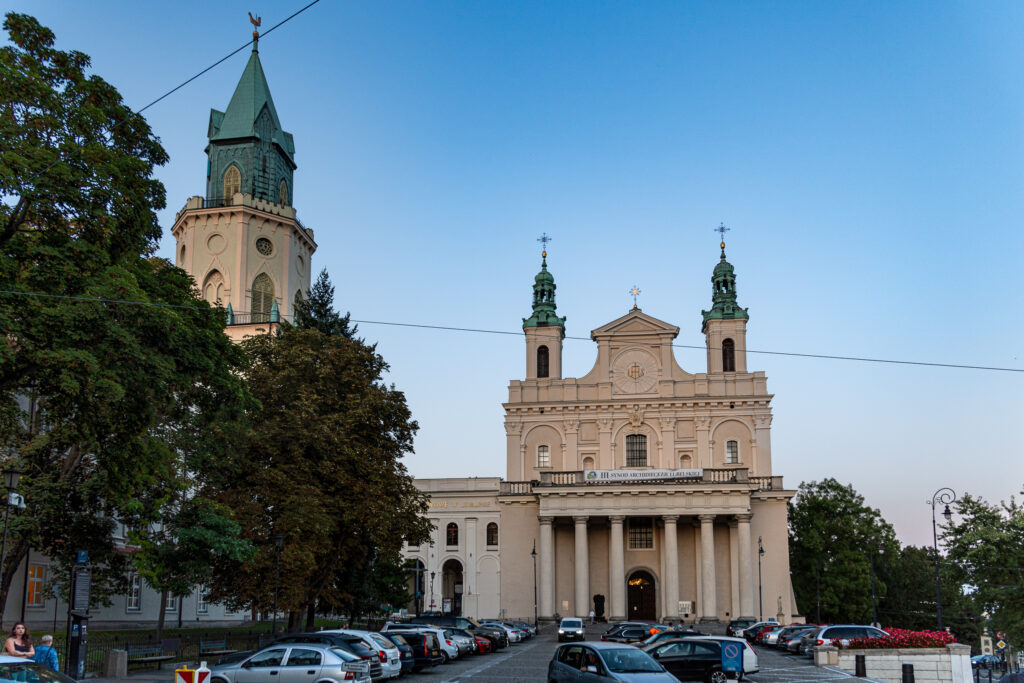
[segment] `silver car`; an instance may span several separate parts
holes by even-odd
[[[647,653],[628,645],[617,643],[588,642],[559,646],[549,664],[547,680],[554,683],[605,681],[621,681],[637,683],[678,683],[678,679],[671,674]]]
[[[370,683],[369,664],[343,649],[319,644],[298,643],[270,646],[240,661],[227,664],[219,664],[211,667],[210,683],[275,683],[288,680],[302,680],[339,683],[343,681]]]

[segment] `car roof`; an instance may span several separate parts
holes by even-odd
[[[33,661],[27,659],[23,657],[17,657],[6,655],[0,655],[0,664],[5,664],[22,663],[28,661]]]
[[[624,649],[629,650],[634,650],[638,649],[628,644],[612,642],[592,641],[584,641],[584,643],[566,644],[559,646],[563,648],[583,645],[598,650],[620,650]]]

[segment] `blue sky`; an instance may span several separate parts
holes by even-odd
[[[354,318],[517,331],[528,314],[541,231],[553,235],[549,258],[569,336],[581,336],[626,312],[636,283],[643,311],[681,327],[677,344],[703,346],[699,312],[710,305],[710,272],[717,260],[716,225],[724,221],[741,304],[749,308],[748,346],[752,349],[1024,368],[1021,319],[1024,187],[1024,5],[1012,2],[963,3],[481,2],[348,2],[325,0],[260,41],[261,56],[282,122],[296,139],[295,205],[319,243],[313,269],[327,268],[337,288],[336,303]],[[748,366],[766,372],[774,398],[773,467],[789,486],[830,476],[851,484],[890,520],[905,543],[930,544],[930,511],[923,503],[942,485],[999,501],[1024,486],[1024,374],[750,355]],[[417,476],[502,476],[505,462],[502,402],[508,381],[525,372],[521,338],[360,325],[391,365],[391,380],[406,393],[421,430],[408,469]],[[95,67],[137,109],[249,39],[248,10],[262,15],[264,31],[305,3],[77,3],[34,0],[6,5],[33,14],[57,33],[59,47],[90,53]],[[206,127],[210,107],[224,109],[248,56],[245,51],[145,113],[172,158],[158,173],[168,188],[165,230],[189,196],[204,192]],[[597,357],[591,341],[566,341],[564,375],[583,376]],[[676,349],[684,369],[703,370],[703,350]],[[172,257],[173,241],[165,231],[162,254]]]

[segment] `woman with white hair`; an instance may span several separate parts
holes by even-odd
[[[35,650],[34,661],[55,671],[59,671],[58,658],[56,650],[53,646],[53,635],[45,635],[40,638],[40,645]]]

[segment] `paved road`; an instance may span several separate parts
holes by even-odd
[[[807,683],[821,681],[830,681],[850,679],[856,678],[851,674],[837,669],[822,667],[815,667],[809,658],[784,654],[773,648],[754,647],[758,655],[760,672],[746,678],[756,683]],[[857,681],[868,682],[872,679],[861,678]]]

